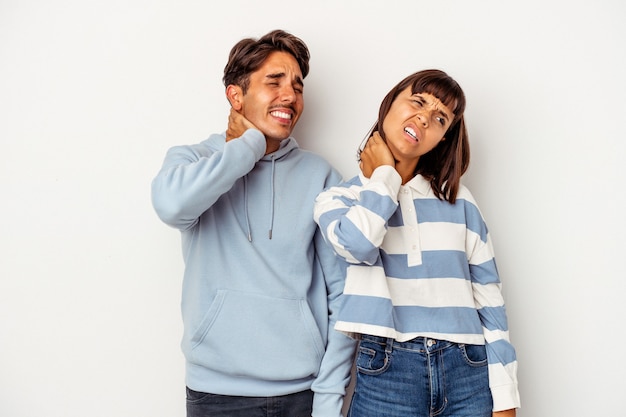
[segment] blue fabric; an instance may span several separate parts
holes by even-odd
[[[182,348],[186,361],[186,384],[192,390],[214,394],[238,396],[276,396],[311,389],[315,392],[314,415],[339,417],[342,401],[350,371],[354,342],[344,335],[332,330],[344,283],[344,275],[331,248],[326,245],[312,217],[315,197],[324,189],[341,181],[340,175],[321,157],[299,148],[293,138],[285,139],[276,152],[265,156],[265,138],[259,130],[249,129],[241,137],[226,142],[223,134],[213,135],[199,144],[173,147],[168,151],[161,169],[152,184],[152,200],[156,212],[165,223],[180,230],[185,264],[181,304],[184,326]]]
[[[356,363],[357,369],[356,386],[347,417],[432,417],[492,417],[492,403],[487,366],[487,357],[485,347],[480,345],[466,345],[420,337],[406,342],[397,342],[392,339],[365,335],[360,344]]]

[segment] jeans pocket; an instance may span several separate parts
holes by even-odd
[[[202,403],[202,402],[206,400],[210,397],[212,397],[212,394],[202,392],[194,391],[187,387],[186,390],[186,399],[187,403],[194,404]]]
[[[371,342],[362,341],[359,347],[356,363],[356,367],[359,372],[370,375],[379,375],[385,372],[389,368],[390,362],[389,354],[385,350],[383,345]]]
[[[487,359],[486,346],[482,345],[460,344],[459,347],[461,351],[463,357],[467,364],[474,367],[487,366]]]

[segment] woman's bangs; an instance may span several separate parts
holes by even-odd
[[[412,93],[427,93],[436,97],[447,107],[454,113],[456,121],[462,115],[465,109],[465,97],[463,92],[458,84],[449,78],[433,77],[422,77],[415,80],[412,87]]]

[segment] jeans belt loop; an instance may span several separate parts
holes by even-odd
[[[395,340],[392,338],[387,338],[385,349],[385,353],[390,355],[393,349],[393,344]]]

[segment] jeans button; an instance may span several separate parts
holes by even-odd
[[[428,339],[427,342],[427,347],[429,347],[429,348],[433,346],[436,342],[432,339]]]

